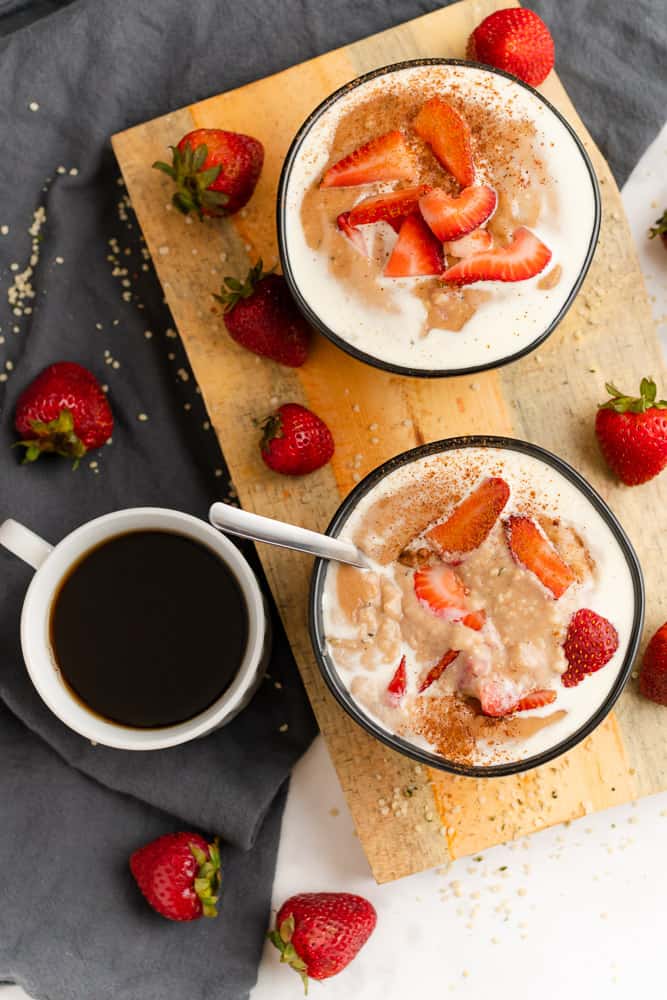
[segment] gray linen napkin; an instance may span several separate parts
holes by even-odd
[[[441,6],[431,0],[339,0],[334,7],[319,0],[199,0],[195,5],[172,0],[73,0],[0,0],[0,119],[4,141],[0,172],[0,339],[0,408],[0,517],[16,516],[54,542],[83,520],[118,507],[147,503],[173,506],[204,517],[210,499],[228,494],[228,477],[155,277],[143,256],[137,224],[126,204],[108,139],[110,133],[219,91],[225,90]],[[91,747],[51,718],[32,690],[23,671],[18,641],[18,614],[31,572],[7,553],[0,554],[0,978],[20,982],[34,995],[52,1000],[170,1000],[245,997],[254,980],[267,913],[286,775],[314,732],[314,724],[280,629],[270,672],[283,688],[268,681],[242,717],[219,733],[186,747],[141,756]],[[535,0],[557,39],[558,71],[621,182],[663,121],[666,35],[663,0],[613,6],[603,0]],[[23,469],[10,449],[12,407],[22,387],[42,366],[60,357],[81,361],[108,383],[117,421],[114,443],[73,475],[65,462],[40,461],[35,468]],[[185,927],[171,925],[148,912],[127,874],[126,858],[143,840],[186,825],[225,837],[226,900],[219,920]],[[28,265],[34,295],[15,316],[5,293]],[[47,213],[36,246],[40,262],[31,266],[33,213],[42,205]]]

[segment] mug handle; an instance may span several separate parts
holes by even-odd
[[[13,519],[7,519],[0,526],[0,544],[32,567],[36,571],[54,548],[39,536]]]

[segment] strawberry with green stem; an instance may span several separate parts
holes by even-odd
[[[178,921],[189,921],[203,917],[216,917],[221,877],[220,854],[217,837],[211,844],[198,834],[189,832],[179,832],[164,835],[135,851],[130,858],[130,869],[142,893],[151,907],[167,919]]]
[[[291,295],[285,277],[271,272],[264,272],[261,258],[249,271],[243,281],[233,277],[225,277],[220,293],[213,297],[223,305],[225,324],[232,339],[250,351],[291,367],[298,367],[304,363],[308,355],[311,332],[306,320],[298,309]]]
[[[78,363],[62,361],[47,366],[24,390],[16,403],[14,427],[22,439],[14,445],[25,447],[24,463],[34,462],[43,453],[53,453],[72,459],[76,469],[80,460],[88,451],[101,447],[111,436],[114,424],[112,411],[101,385],[91,372]]]
[[[280,953],[280,961],[289,965],[301,977],[307,994],[309,978],[323,980],[339,973],[354,959],[374,930],[377,922],[377,913],[369,901],[355,894],[335,892],[312,892],[293,895],[283,904],[277,913],[275,928],[268,933],[268,938]]]
[[[218,129],[197,129],[186,134],[172,150],[172,162],[156,161],[152,166],[168,175],[177,185],[171,202],[185,216],[194,211],[201,220],[205,216],[217,217],[235,214],[248,202],[255,188],[263,165],[264,151],[262,144],[251,136]]]
[[[634,397],[623,394],[610,382],[605,385],[610,398],[600,406],[596,414],[595,431],[602,452],[609,466],[622,482],[630,486],[642,484],[658,475],[667,463],[667,400],[657,400],[657,386],[651,378],[642,378],[638,397]]]

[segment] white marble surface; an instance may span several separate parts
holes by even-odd
[[[473,1000],[489,995],[498,1000],[606,998],[633,1000],[640,995],[660,996],[664,977],[664,918],[667,882],[664,846],[667,841],[667,793],[599,814],[484,853],[482,860],[460,860],[447,870],[430,871],[379,888],[373,882],[321,737],[295,769],[284,820],[274,892],[276,906],[296,891],[349,890],[368,896],[378,910],[378,928],[353,965],[324,985],[313,984],[310,995],[331,1000],[387,1000],[454,995]],[[667,126],[644,156],[622,192],[665,347],[667,343],[667,253],[659,242],[646,240],[647,229],[667,205]],[[279,966],[272,948],[267,945],[251,1000],[290,1000],[301,995],[299,982],[289,969]],[[0,1000],[25,1000],[25,993],[16,987],[0,987]],[[620,382],[623,373],[608,373]]]

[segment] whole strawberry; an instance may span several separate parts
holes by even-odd
[[[113,429],[113,416],[107,398],[95,376],[84,367],[74,362],[57,362],[44,369],[26,388],[17,401],[15,413],[15,428],[23,439],[16,444],[26,448],[24,463],[33,462],[44,452],[51,452],[74,459],[74,467],[89,450],[102,446],[111,436]]]
[[[280,961],[290,965],[302,978],[306,994],[308,990],[308,977],[323,980],[339,973],[351,962],[366,942],[376,926],[377,914],[372,904],[362,897],[353,894],[320,892],[316,893],[303,893],[290,897],[278,911],[275,929],[269,932],[268,938],[280,952]]]
[[[211,917],[217,916],[216,904],[219,898],[220,880],[220,856],[217,840],[209,844],[197,833],[180,832],[162,836],[134,852],[129,861],[131,871],[141,891],[152,908],[168,919],[179,921],[191,921],[202,916]]]
[[[649,236],[652,240],[656,236],[660,237],[664,247],[667,248],[667,210],[665,210],[660,218],[656,220],[655,224],[649,231]]]
[[[224,306],[226,328],[235,341],[255,353],[291,367],[299,367],[307,360],[310,338],[310,328],[294,302],[284,277],[277,274],[264,272],[261,258],[242,282],[232,277],[225,277],[220,295],[213,296]]]
[[[254,138],[243,134],[216,129],[197,129],[186,134],[172,150],[172,164],[157,160],[152,166],[162,171],[175,181],[177,189],[172,199],[174,206],[185,215],[193,211],[201,217],[230,215],[238,211],[247,203],[253,193],[263,166],[264,152],[262,144]]]
[[[625,396],[610,383],[605,384],[611,398],[600,406],[596,415],[595,432],[603,454],[609,466],[624,484],[632,486],[646,482],[660,473],[667,463],[667,400],[656,401],[656,384],[652,379],[645,378],[641,381],[639,397]]]
[[[532,86],[540,85],[554,66],[554,42],[548,28],[537,14],[527,8],[510,8],[498,10],[486,17],[473,32],[468,43],[468,57],[513,74]]]
[[[656,632],[651,639],[644,654],[641,668],[639,684],[641,693],[646,697],[660,705],[667,706],[667,621]]]
[[[328,463],[334,452],[334,443],[332,435],[327,426],[316,414],[297,403],[282,404],[264,423],[264,433],[260,445],[262,457],[267,466],[273,470],[288,475],[302,475],[313,471]]]
[[[587,675],[598,671],[612,658],[619,646],[618,634],[615,628],[608,620],[589,609],[579,609],[571,618],[563,648],[568,664],[568,668],[561,678],[563,685],[567,687],[577,686]]]

